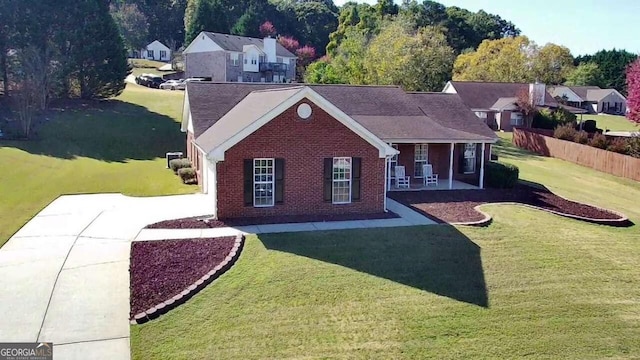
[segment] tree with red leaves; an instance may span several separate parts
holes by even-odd
[[[297,55],[298,61],[298,65],[300,65],[306,68],[316,57],[316,50],[314,47],[307,45],[304,46],[296,50],[295,53]]]
[[[275,36],[277,32],[276,28],[275,27],[270,21],[267,21],[260,25],[259,30],[260,33],[262,37],[268,37]]]
[[[285,48],[292,53],[295,53],[296,51],[300,46],[298,40],[290,36],[279,36],[278,38],[278,42]]]
[[[628,93],[627,100],[627,118],[631,121],[640,124],[640,58],[629,65],[627,69],[626,75],[627,89]]]
[[[536,95],[540,95],[535,92],[532,95],[528,89],[523,89],[517,93],[516,104],[520,113],[522,113],[526,128],[531,128],[532,126],[533,120],[537,112],[538,111],[533,99],[536,99]]]

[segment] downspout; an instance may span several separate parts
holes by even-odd
[[[212,161],[213,167],[213,172],[212,170],[213,176],[213,190],[209,189],[207,190],[212,191],[213,196],[214,208],[214,212],[213,214],[215,219],[218,219],[218,207],[217,200],[218,202],[217,190],[218,192],[217,185],[217,160]]]

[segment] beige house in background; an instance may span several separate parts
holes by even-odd
[[[558,99],[562,98],[566,100],[568,105],[585,109],[593,113],[622,114],[626,114],[626,98],[615,89],[602,89],[596,86],[557,86],[553,87],[549,87],[549,91],[554,98]]]

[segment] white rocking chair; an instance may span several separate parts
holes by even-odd
[[[430,164],[425,164],[427,165],[423,165],[423,178],[424,186],[428,186],[427,187],[431,184],[438,185],[438,174],[434,174],[433,172],[432,165]]]
[[[396,166],[395,169],[395,177],[396,187],[401,188],[410,188],[410,176],[405,176],[405,167],[403,166]]]

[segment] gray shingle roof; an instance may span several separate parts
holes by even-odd
[[[243,52],[243,46],[250,45],[255,45],[264,52],[264,39],[246,37],[234,35],[209,32],[202,32],[208,37],[225,50],[237,52]],[[276,56],[287,57],[296,57],[296,55],[290,52],[280,44],[276,42]]]
[[[443,141],[447,140],[468,141],[493,141],[497,139],[493,131],[473,114],[457,95],[440,93],[407,93],[398,87],[384,86],[310,85],[306,85],[381,139],[386,140],[405,140]],[[292,88],[299,88],[301,84],[256,84],[234,83],[191,82],[187,86],[187,90],[193,123],[196,142],[208,148],[217,141],[208,139],[209,135],[218,132],[206,131],[216,123],[215,129],[225,129],[235,119],[258,119],[264,110],[262,105],[275,107],[274,103],[294,89],[283,91],[275,91],[273,96],[264,94],[270,92],[253,92],[257,90]],[[227,136],[221,133],[221,139]],[[217,124],[218,120],[226,123]]]
[[[568,88],[570,89],[577,95],[585,101],[589,101],[588,100],[587,94],[589,90],[597,90],[601,89],[597,86],[569,86]]]
[[[529,83],[513,83],[491,82],[457,81],[451,81],[458,94],[467,106],[473,109],[483,109],[488,110],[501,98],[508,98],[517,97],[518,93],[522,91],[528,91],[529,87]],[[545,94],[545,105],[553,107],[557,107],[557,102],[547,91]]]

